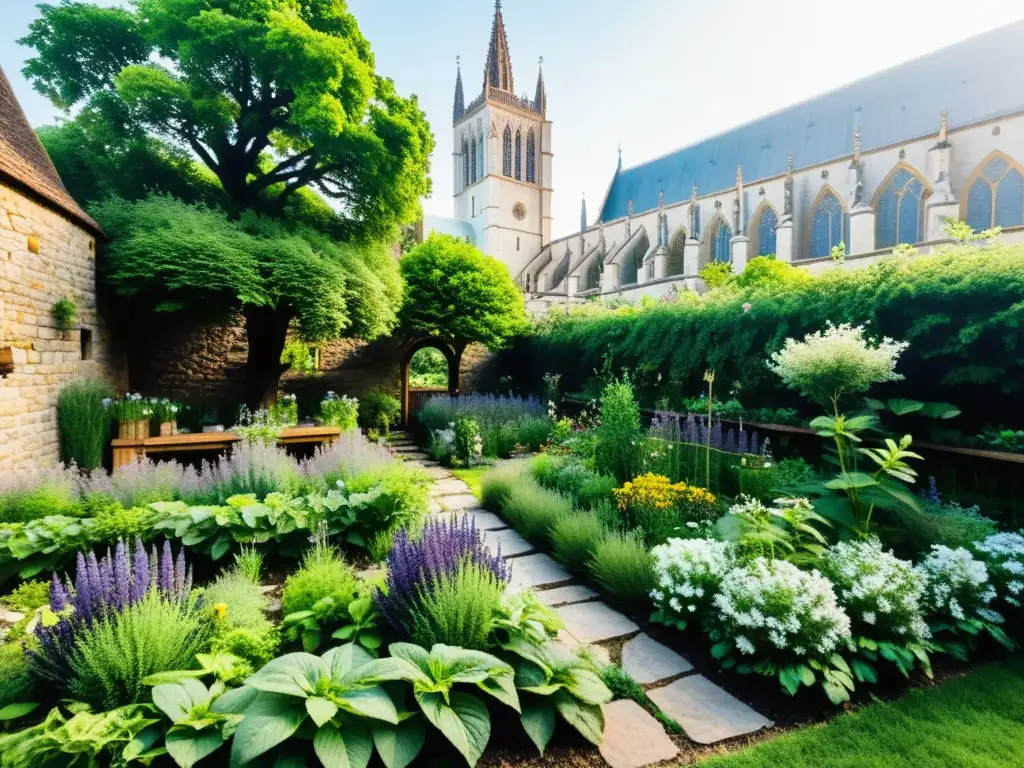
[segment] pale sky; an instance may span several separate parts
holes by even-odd
[[[580,197],[585,192],[592,222],[616,165],[616,146],[621,139],[624,166],[635,165],[790,104],[1024,16],[1023,0],[859,0],[851,3],[822,0],[704,0],[504,0],[503,5],[517,92],[534,94],[538,58],[543,55],[549,119],[553,121],[555,237],[578,229]],[[467,102],[479,94],[493,13],[493,0],[348,0],[373,48],[379,72],[395,79],[400,93],[418,93],[438,141],[432,168],[434,193],[423,205],[428,213],[452,216],[452,108],[456,55],[461,55]],[[51,122],[58,113],[19,76],[28,51],[15,43],[36,15],[35,0],[0,0],[0,61],[34,126]],[[92,0],[110,6],[118,0]]]

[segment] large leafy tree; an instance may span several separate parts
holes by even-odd
[[[189,151],[210,169],[222,185],[228,210],[235,214],[252,208],[279,213],[297,191],[310,186],[335,202],[353,233],[379,238],[394,236],[394,227],[416,217],[419,198],[429,193],[429,157],[434,141],[416,97],[400,97],[392,81],[376,74],[371,49],[343,0],[132,0],[129,8],[106,8],[65,0],[58,5],[41,4],[41,15],[20,42],[37,50],[23,71],[37,89],[66,110],[82,102],[117,112],[124,124]]]
[[[499,347],[512,337],[524,331],[528,326],[523,298],[504,264],[483,254],[471,244],[449,235],[434,234],[400,260],[400,269],[406,284],[406,298],[400,313],[400,322],[405,332],[412,337],[436,339],[450,345],[455,353],[455,371],[459,366],[463,352],[469,344],[478,342],[492,348]]]
[[[246,400],[253,406],[273,399],[281,370],[280,358],[290,321],[310,341],[342,334],[370,338],[390,330],[401,295],[395,264],[375,243],[397,240],[399,227],[417,216],[420,197],[429,193],[429,156],[435,143],[416,97],[400,97],[391,81],[375,73],[373,54],[343,0],[130,0],[129,8],[109,8],[63,0],[40,6],[41,14],[21,41],[37,51],[22,70],[39,91],[65,110],[78,109],[75,119],[40,133],[58,166],[115,239],[104,275],[120,295],[155,310],[242,310],[249,344]],[[155,192],[207,207],[189,208],[145,199]],[[130,202],[97,203],[112,194]],[[289,226],[271,225],[274,218],[288,220]],[[323,235],[355,245],[340,246]]]
[[[102,266],[105,280],[126,301],[169,313],[178,312],[222,314],[230,310],[244,313],[249,331],[246,401],[256,405],[274,398],[282,370],[281,353],[288,328],[293,326],[303,338],[313,341],[333,339],[343,334],[371,338],[391,331],[401,297],[401,282],[393,256],[386,247],[343,245],[307,227],[290,225],[249,212],[234,221],[203,205],[190,205],[168,196],[155,196],[134,203],[113,197],[92,207],[98,222],[113,236]]]

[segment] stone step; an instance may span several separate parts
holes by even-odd
[[[497,554],[499,547],[503,558],[507,559],[533,553],[534,549],[533,545],[513,529],[507,529],[487,532],[484,539],[484,546],[493,554]]]
[[[459,495],[435,495],[434,497],[442,507],[448,511],[459,511],[469,509],[474,509],[479,507],[479,500],[474,496],[470,494],[463,494]]]
[[[640,684],[651,684],[674,677],[692,670],[693,666],[684,657],[642,633],[626,642],[622,650],[622,668]]]
[[[546,554],[534,554],[514,559],[512,563],[512,575],[509,590],[516,591],[531,587],[539,589],[549,586],[559,585],[571,581],[572,577],[563,567]]]
[[[469,494],[470,490],[467,484],[454,476],[437,481],[432,488],[432,495],[437,496],[461,494]]]
[[[460,524],[463,517],[469,516],[475,524],[476,529],[482,532],[497,531],[508,528],[508,524],[500,517],[492,513],[479,508],[473,509],[472,508],[455,512],[446,512],[442,510],[431,516],[436,517],[440,517],[448,521],[453,515]]]
[[[701,675],[692,675],[678,680],[664,687],[649,690],[648,695],[668,717],[674,720],[683,728],[690,739],[701,744],[711,744],[774,726],[772,722]]]
[[[588,587],[581,585],[569,585],[539,592],[538,597],[542,602],[551,607],[557,607],[570,604],[583,602],[597,598],[599,594]]]
[[[604,731],[600,754],[611,768],[638,768],[674,758],[678,753],[678,749],[657,720],[633,700],[623,699],[603,705]]]
[[[601,602],[588,602],[563,606],[556,609],[568,632],[581,643],[589,643],[600,642],[626,636],[636,632],[640,629],[632,620]],[[515,578],[515,565],[512,572]]]

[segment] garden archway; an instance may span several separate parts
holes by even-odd
[[[416,404],[411,402],[411,392],[430,391],[434,388],[418,388],[410,387],[410,371],[414,356],[423,349],[436,349],[443,355],[448,367],[447,388],[448,393],[454,395],[458,393],[459,383],[459,361],[455,351],[450,345],[433,338],[412,339],[407,343],[402,357],[401,376],[401,420],[403,427],[408,427],[412,408]]]

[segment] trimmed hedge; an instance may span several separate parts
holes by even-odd
[[[531,336],[518,338],[498,359],[494,376],[513,372],[525,391],[542,391],[541,375],[560,372],[562,391],[596,394],[600,371],[631,370],[642,404],[651,405],[663,397],[677,407],[682,398],[707,390],[701,377],[708,368],[716,370],[716,395],[740,385],[740,397],[746,408],[795,406],[807,412],[807,404],[784,386],[764,364],[770,353],[780,348],[787,337],[797,338],[823,328],[827,322],[865,324],[872,335],[891,337],[911,343],[897,368],[907,381],[875,388],[872,397],[902,397],[954,403],[964,411],[956,426],[1024,422],[1019,402],[1024,372],[1024,246],[1000,244],[945,249],[933,255],[910,258],[893,257],[867,268],[827,270],[821,277],[809,278],[803,271],[779,263],[769,270],[755,268],[749,278],[699,298],[685,293],[678,302],[608,309],[588,305],[569,314],[555,313]]]

